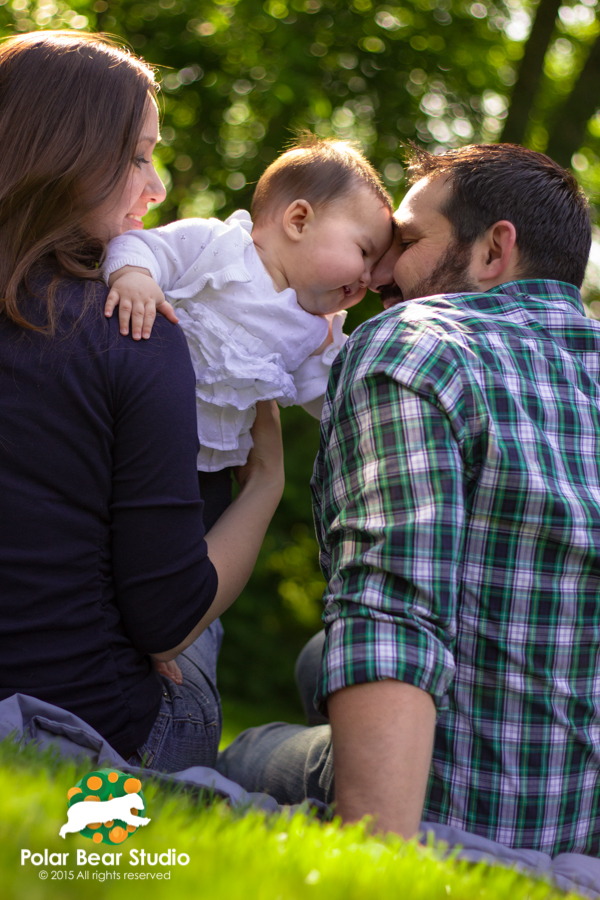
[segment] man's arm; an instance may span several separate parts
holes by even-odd
[[[317,699],[328,708],[333,733],[336,797],[340,814],[349,821],[368,813],[376,818],[376,827],[410,836],[418,829],[431,765],[436,707],[445,707],[455,668],[453,646],[456,629],[456,608],[464,534],[465,508],[462,459],[452,416],[462,389],[446,345],[425,327],[405,328],[396,316],[379,317],[354,334],[333,367],[321,428],[321,444],[312,483],[323,570],[329,584],[324,596],[327,637]]]
[[[328,698],[328,708],[332,731],[335,766],[335,791],[336,811],[345,822],[357,821],[367,814],[374,814],[377,831],[394,831],[409,839],[417,833],[421,817],[431,761],[435,723],[435,706],[429,694],[410,684],[391,680],[354,685],[335,693]]]

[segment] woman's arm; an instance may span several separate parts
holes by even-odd
[[[205,537],[209,557],[218,573],[218,589],[211,607],[182,642],[171,650],[154,654],[156,661],[168,662],[188,647],[219,616],[233,603],[246,585],[254,566],[268,526],[281,497],[284,483],[283,458],[279,412],[275,401],[258,403],[256,420],[252,430],[254,444],[247,463],[236,472],[241,488],[240,493],[215,524]]]
[[[251,572],[267,526],[280,497],[283,485],[281,440],[276,412],[262,406],[254,432],[256,445],[240,476],[244,489],[213,532],[210,553],[216,558],[214,567],[205,538],[196,465],[198,446],[194,388],[195,378],[183,332],[162,319],[155,324],[158,340],[138,343],[118,335],[117,321],[106,320],[110,341],[106,359],[113,397],[112,492],[110,507],[112,578],[123,627],[131,643],[142,653],[175,655],[181,645],[187,645],[211,620],[202,621],[217,600],[212,619],[235,599]]]

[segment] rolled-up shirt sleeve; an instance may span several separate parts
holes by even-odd
[[[207,555],[196,464],[198,448],[194,386],[194,375],[184,335],[179,328],[158,317],[151,340],[137,343],[114,335],[107,353],[108,376],[112,394],[114,426],[112,497],[110,507],[115,597],[128,638],[142,653],[169,651],[183,640],[210,607],[217,589],[217,574]]]
[[[327,639],[316,699],[322,709],[328,695],[350,685],[387,679],[409,682],[431,694],[438,707],[444,708],[455,668],[453,647],[456,631],[456,604],[465,512],[461,454],[453,426],[436,393],[434,379],[405,378],[405,373],[419,371],[419,354],[427,351],[416,339],[410,347],[396,351],[384,342],[380,351],[365,352],[365,340],[357,340],[334,364],[321,427],[321,444],[312,481],[316,525],[327,586],[324,597]]]

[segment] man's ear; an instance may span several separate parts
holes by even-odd
[[[308,201],[301,199],[293,201],[285,210],[283,216],[283,227],[284,231],[289,238],[294,241],[300,241],[307,225],[311,223],[314,218],[314,209]]]
[[[488,288],[516,278],[519,260],[519,252],[516,243],[516,229],[512,222],[505,220],[500,220],[490,227],[481,238],[474,243],[470,271],[470,275],[481,287]]]

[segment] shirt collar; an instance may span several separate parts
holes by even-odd
[[[585,314],[585,309],[581,297],[580,290],[571,284],[555,280],[537,279],[524,279],[507,282],[492,288],[485,293],[507,295],[515,297],[525,295],[540,299],[551,301],[562,301],[574,306],[580,314]]]

